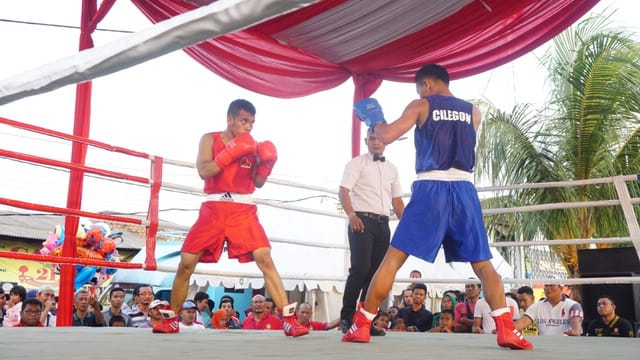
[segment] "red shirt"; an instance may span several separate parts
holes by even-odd
[[[231,192],[241,194],[250,194],[254,192],[255,188],[253,180],[253,172],[256,160],[254,155],[248,155],[234,161],[217,174],[216,176],[205,179],[204,188],[204,193],[209,194]],[[225,144],[222,139],[221,132],[216,132],[212,134],[213,138],[213,145],[212,152],[214,157],[225,148]]]
[[[282,321],[277,316],[270,314],[265,314],[259,322],[256,322],[253,313],[244,320],[242,325],[242,329],[249,330],[283,330]]]
[[[17,324],[12,327],[30,327],[32,326],[26,326],[21,322]],[[38,322],[39,323],[35,326],[32,327],[43,327],[45,326],[42,323]]]
[[[307,323],[301,323],[301,325],[309,329],[310,330],[316,330],[314,331],[322,330],[326,330],[327,324],[327,322],[310,321]]]

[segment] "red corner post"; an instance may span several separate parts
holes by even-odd
[[[93,42],[91,36],[98,23],[106,15],[116,0],[103,0],[98,11],[97,0],[82,0],[81,29],[79,47],[80,51],[93,47]],[[60,297],[57,320],[57,326],[72,326],[73,301],[75,276],[75,266],[70,264],[63,264],[61,270],[59,293]],[[85,138],[89,138],[92,82],[88,81],[77,85],[76,90],[76,103],[73,135]],[[67,201],[67,208],[81,210],[84,173],[83,170],[71,169],[69,179]],[[78,216],[67,216],[65,222],[65,239],[62,252],[62,256],[77,257],[76,242],[76,236],[78,225]],[[74,141],[72,146],[71,163],[85,165],[87,146]]]
[[[355,86],[353,104],[360,100],[369,97],[378,89],[382,82],[381,78],[377,76],[373,76],[369,74],[353,74],[352,78]],[[352,137],[351,142],[352,158],[360,155],[361,137],[361,121],[360,122],[352,111]]]

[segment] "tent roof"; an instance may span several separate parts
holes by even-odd
[[[65,221],[65,215],[58,214],[36,213],[30,213],[7,211],[0,211],[0,237],[13,237],[27,239],[31,239],[35,241],[44,241],[47,237],[49,233],[53,231],[56,225],[64,225]],[[112,226],[112,232],[122,232],[122,236],[121,241],[117,243],[117,248],[121,249],[138,250],[144,247],[146,239],[142,237],[137,233],[130,230],[126,224],[120,224],[108,223]]]
[[[418,68],[426,63],[435,62],[445,66],[453,79],[477,74],[506,63],[532,50],[553,37],[577,20],[596,4],[598,0],[441,0],[427,1],[365,0],[321,0],[302,8],[276,17],[243,30],[216,37],[185,49],[190,56],[226,80],[258,93],[283,98],[303,96],[332,88],[353,77],[356,84],[356,98],[371,96],[382,80],[410,82]],[[134,4],[153,22],[158,22],[213,2],[212,0],[133,0]]]

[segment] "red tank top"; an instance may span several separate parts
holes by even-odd
[[[253,180],[253,171],[255,164],[255,155],[248,155],[234,161],[226,167],[214,177],[206,178],[204,186],[204,192],[208,194],[231,192],[241,194],[250,194],[254,192],[255,188]],[[214,159],[218,153],[224,149],[225,145],[220,132],[215,132],[213,135],[213,143],[212,150]]]

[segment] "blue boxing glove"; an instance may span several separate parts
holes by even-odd
[[[357,118],[365,123],[368,127],[373,128],[377,124],[382,123],[387,124],[381,107],[376,99],[372,98],[366,98],[357,102],[354,106],[354,111]]]

